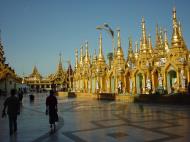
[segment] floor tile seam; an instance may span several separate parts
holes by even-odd
[[[147,128],[145,127],[139,126],[132,124],[130,124],[128,125],[136,128],[141,129],[148,131],[149,131],[163,135],[165,135],[170,138],[171,136],[171,138],[175,138],[182,137],[182,136],[167,132],[165,132],[159,129],[153,128]],[[180,127],[178,126],[172,126],[175,127]]]
[[[92,128],[84,129],[80,130],[76,130],[70,131],[62,132],[63,134],[66,133],[77,133],[90,131],[107,129],[111,128],[122,127],[129,125],[125,123],[117,125],[105,126],[105,125],[100,127],[100,126]]]
[[[181,117],[183,118],[179,118],[165,119],[161,119],[151,120],[147,120],[148,123],[149,122],[156,121],[160,121],[160,122],[173,120],[186,119],[190,119],[190,118],[183,117],[185,118]],[[116,114],[114,114],[114,116],[120,119],[125,120],[126,118],[120,115]],[[146,122],[147,121],[135,121],[136,122],[134,123],[141,122]],[[128,121],[130,121],[129,118]],[[134,122],[134,121],[132,121],[130,122]]]
[[[49,136],[51,136],[57,133],[59,129],[60,130],[64,125],[64,121],[63,117],[60,117],[59,115],[59,122],[57,124],[57,128],[55,132],[50,135],[50,133],[48,132],[43,135],[42,135],[39,137],[33,140],[32,142],[40,142],[44,139],[45,139]]]

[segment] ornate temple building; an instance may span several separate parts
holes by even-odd
[[[23,82],[28,85],[31,90],[36,91],[48,90],[52,89],[56,89],[58,91],[67,91],[72,87],[73,73],[70,63],[68,69],[69,70],[64,70],[63,66],[62,68],[61,54],[60,57],[59,64],[58,64],[56,73],[48,75],[47,77],[42,77],[42,76],[39,72],[36,66],[34,66],[32,73],[28,76],[23,78]]]
[[[22,79],[16,75],[15,71],[7,64],[5,63],[6,59],[4,56],[4,51],[3,46],[0,38],[0,95],[2,94],[4,95],[9,94],[11,89],[17,89],[21,87],[21,83]]]
[[[156,28],[156,32],[155,41],[154,47],[152,43],[151,36],[147,34],[146,29],[145,20],[146,19],[142,18],[141,25],[141,36],[139,44],[136,41],[134,45],[135,50],[133,50],[133,45],[131,37],[129,39],[128,54],[126,59],[124,56],[120,36],[120,30],[117,31],[117,46],[114,51],[112,59],[109,66],[106,62],[102,49],[102,36],[100,33],[99,42],[99,51],[97,56],[95,51],[91,59],[88,50],[88,43],[86,43],[85,54],[83,52],[83,47],[80,48],[80,58],[78,54],[78,50],[75,51],[75,66],[73,82],[73,87],[74,91],[79,92],[83,92],[94,93],[98,92],[119,93],[132,94],[130,95],[155,93],[157,90],[162,89],[168,93],[175,92],[182,92],[186,91],[187,83],[190,82],[190,53],[188,49],[184,40],[181,25],[177,18],[176,14],[176,10],[174,7],[172,17],[173,21],[172,30],[173,28],[172,34],[171,41],[168,40],[166,30],[163,31],[157,24]]]

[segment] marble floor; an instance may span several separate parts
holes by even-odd
[[[21,113],[18,117],[18,133],[9,137],[8,118],[0,118],[0,142],[7,142],[13,141],[24,142],[98,142],[145,142],[158,142],[162,141],[169,142],[186,142],[190,141],[190,106],[148,104],[137,104],[118,101],[104,101],[92,100],[81,98],[68,99],[67,97],[58,97],[58,104],[59,121],[55,132],[51,132],[48,123],[48,116],[45,115],[45,99],[48,94],[43,93],[39,94],[34,94],[35,98],[34,102],[30,102],[28,94],[25,96],[21,107]],[[4,97],[0,97],[0,108],[2,112],[3,103],[5,99]]]

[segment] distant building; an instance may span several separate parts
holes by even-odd
[[[72,84],[72,79],[69,79],[69,77],[71,77],[73,72],[72,71],[71,65],[69,65],[68,70],[70,70],[70,72],[67,71],[63,69],[62,65],[61,56],[60,54],[60,57],[59,64],[58,64],[56,73],[48,75],[47,77],[42,77],[38,70],[36,66],[34,66],[32,73],[30,75],[23,78],[23,82],[29,86],[30,90],[34,91],[38,91],[47,90],[53,89],[57,91],[68,91],[69,85]],[[69,74],[70,73],[70,76]]]
[[[6,59],[4,56],[4,52],[3,47],[1,40],[0,41],[0,95],[4,95],[9,94],[11,89],[17,89],[21,87],[21,83],[22,79],[16,75],[15,71],[7,64],[5,63]]]
[[[183,37],[181,25],[177,18],[176,14],[176,10],[174,7],[173,12],[173,23],[172,27],[173,31],[171,40],[171,44],[169,44],[166,31],[156,25],[156,36],[154,48],[152,44],[151,37],[147,35],[144,18],[142,18],[141,27],[142,34],[140,40],[139,44],[140,48],[138,48],[138,42],[135,42],[135,50],[133,50],[132,40],[130,37],[129,40],[128,55],[126,59],[124,57],[123,49],[122,49],[120,36],[120,32],[118,29],[117,42],[117,46],[113,54],[113,58],[111,58],[109,54],[109,59],[114,59],[109,63],[112,65],[106,64],[102,49],[102,36],[100,33],[99,44],[99,52],[98,57],[95,52],[91,59],[88,52],[88,43],[86,43],[86,51],[84,56],[83,51],[83,46],[80,50],[80,58],[78,61],[78,50],[75,51],[75,67],[73,79],[73,89],[77,92],[88,92],[92,93],[101,92],[110,92],[130,94],[136,95],[137,94],[144,94],[155,93],[157,90],[162,89],[170,93],[174,90],[176,92],[182,92],[186,91],[187,86],[187,82],[190,82],[190,53],[187,47]]]

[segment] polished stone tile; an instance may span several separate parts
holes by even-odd
[[[48,116],[45,115],[45,99],[48,94],[35,94],[35,100],[31,103],[28,96],[24,96],[23,104],[20,116],[18,116],[18,133],[14,136],[9,137],[8,120],[7,118],[4,119],[0,118],[0,141],[4,142],[13,141],[26,142],[24,141],[41,142],[52,142],[50,141],[60,142],[64,141],[69,142],[95,142],[99,141],[114,142],[137,142],[152,141],[156,142],[163,141],[173,142],[190,141],[189,131],[190,133],[190,110],[189,106],[166,105],[150,104],[138,104],[121,102],[89,100],[84,98],[80,99],[77,98],[73,99],[69,99],[65,97],[58,97],[58,111],[60,119],[57,125],[57,129],[54,133],[50,132],[48,121]],[[1,97],[0,100],[0,107],[2,110],[2,105],[5,98]]]

